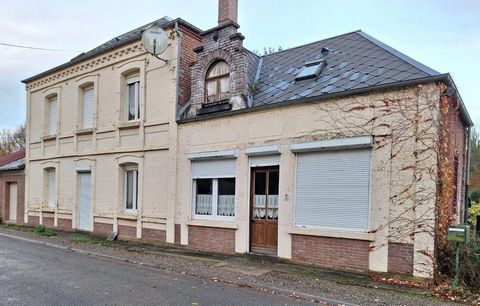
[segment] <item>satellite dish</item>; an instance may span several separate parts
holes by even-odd
[[[164,52],[168,46],[168,38],[166,33],[161,27],[157,26],[153,26],[148,28],[143,32],[142,37],[142,43],[145,50],[149,53],[153,55],[158,58],[158,55]]]

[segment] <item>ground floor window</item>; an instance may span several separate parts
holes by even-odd
[[[191,164],[193,164],[193,217],[199,219],[215,219],[232,220],[235,216],[235,160],[231,159],[229,160],[195,161]]]
[[[351,149],[349,150],[303,153],[297,155],[295,198],[295,225],[299,227],[317,227],[359,231],[367,231],[369,227],[370,203],[371,157],[371,149]]]
[[[135,167],[125,167],[124,174],[124,210],[127,212],[136,212],[138,208],[138,169]]]

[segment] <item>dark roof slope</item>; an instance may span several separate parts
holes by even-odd
[[[256,87],[253,107],[258,106],[283,102],[361,89],[382,85],[392,85],[396,83],[440,75],[438,72],[423,65],[394,49],[380,42],[361,31],[356,31],[264,56],[259,78]],[[326,66],[317,78],[295,81],[296,77],[305,63],[322,59],[326,60]]]
[[[26,83],[50,74],[88,59],[111,50],[140,39],[142,34],[145,29],[153,25],[162,26],[160,27],[166,28],[174,25],[176,22],[189,28],[198,33],[203,31],[180,18],[175,19],[165,16],[165,17],[151,22],[114,38],[91,50],[80,54],[72,59],[68,62],[48,70],[32,77],[26,79],[21,82]]]

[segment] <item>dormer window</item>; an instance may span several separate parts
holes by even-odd
[[[326,65],[326,61],[324,60],[316,60],[318,61],[314,61],[306,63],[305,63],[298,75],[297,75],[295,80],[298,81],[318,77],[318,76]]]
[[[205,82],[205,90],[206,94],[205,101],[206,104],[213,103],[228,100],[229,98],[230,80],[229,67],[227,63],[223,61],[218,61],[213,64],[209,69],[206,75]]]

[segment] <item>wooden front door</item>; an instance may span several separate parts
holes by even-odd
[[[266,167],[252,168],[251,181],[250,212],[250,251],[254,253],[260,253],[272,255],[277,255],[278,218],[279,178],[279,169],[276,165],[275,167]]]

